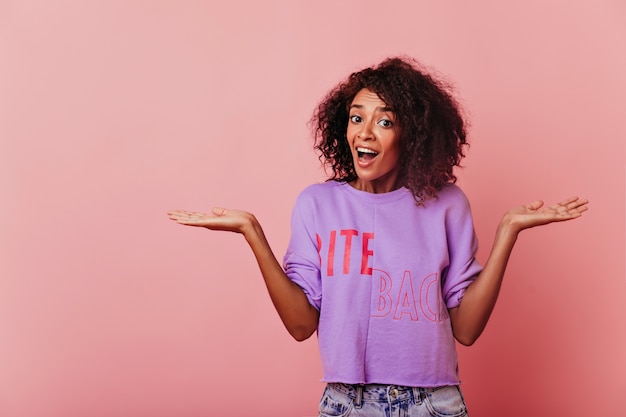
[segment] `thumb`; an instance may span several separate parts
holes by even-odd
[[[225,215],[227,210],[225,208],[217,207],[213,207],[212,210],[211,210],[213,214],[217,216],[221,216]]]
[[[544,205],[544,202],[541,200],[537,200],[528,204],[527,207],[530,210],[534,211],[539,209],[540,208]]]

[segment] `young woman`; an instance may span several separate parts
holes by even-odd
[[[475,258],[477,244],[468,200],[455,183],[454,167],[460,164],[466,142],[465,122],[447,87],[409,58],[389,58],[375,67],[352,74],[325,97],[312,116],[317,149],[333,174],[327,182],[310,186],[299,195],[293,211],[291,240],[282,266],[273,254],[257,219],[249,212],[214,207],[210,214],[181,211],[169,212],[170,218],[181,224],[242,233],[257,260],[272,301],[289,333],[301,342],[317,331],[326,387],[319,409],[320,416],[462,416],[468,414],[460,391],[454,340],[469,346],[481,335],[496,302],[507,263],[518,234],[526,228],[578,218],[587,208],[587,201],[573,197],[547,208],[540,200],[508,211],[500,220],[492,250],[483,268]]]

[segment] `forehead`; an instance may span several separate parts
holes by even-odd
[[[380,96],[374,92],[366,88],[363,88],[357,93],[352,100],[352,103],[361,102],[368,102],[381,104],[386,104]]]
[[[386,102],[376,93],[366,88],[363,88],[356,94],[352,101],[351,105],[372,105],[376,107],[388,107]]]

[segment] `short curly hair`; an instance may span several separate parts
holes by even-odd
[[[320,154],[320,160],[333,171],[329,179],[349,182],[357,179],[352,156],[346,135],[349,118],[349,107],[357,93],[365,88],[375,93],[388,105],[393,108],[400,131],[400,144],[401,150],[399,179],[413,194],[418,205],[435,195],[445,184],[457,182],[453,167],[459,166],[466,146],[466,123],[458,103],[453,96],[451,87],[441,79],[437,79],[415,60],[407,57],[395,57],[386,59],[378,65],[355,72],[329,92],[315,110],[311,122],[315,143],[315,148]]]

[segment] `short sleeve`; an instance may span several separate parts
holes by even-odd
[[[475,279],[482,270],[482,265],[476,260],[476,253],[478,249],[478,243],[474,228],[469,201],[459,188],[453,187],[456,191],[453,200],[446,211],[446,233],[449,257],[449,264],[444,272],[443,283],[443,295],[447,308],[454,308],[459,306],[466,289]]]
[[[322,288],[320,272],[320,260],[318,239],[314,229],[314,221],[313,204],[307,196],[300,195],[297,200],[292,213],[291,224],[291,235],[289,244],[283,260],[283,267],[287,276],[295,283],[302,288],[310,303],[317,309],[321,309],[322,293]]]

